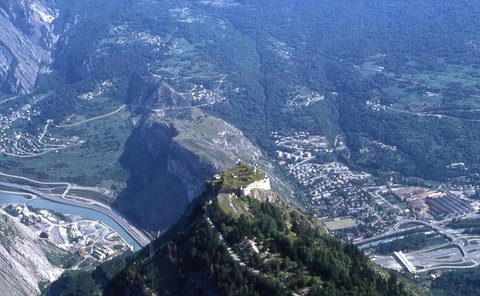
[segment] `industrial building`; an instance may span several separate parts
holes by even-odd
[[[444,195],[439,197],[429,197],[425,199],[425,203],[428,205],[430,214],[437,219],[444,219],[453,218],[459,215],[465,214],[473,211],[473,208],[466,202],[451,194],[452,193],[448,193]]]

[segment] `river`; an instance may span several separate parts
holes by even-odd
[[[82,216],[82,217],[96,221],[100,221],[114,230],[129,244],[132,246],[135,251],[140,250],[141,246],[114,220],[105,214],[87,208],[59,203],[44,199],[39,198],[31,199],[23,196],[4,193],[0,193],[0,205],[13,204],[25,204],[25,203],[34,208],[51,210],[66,215],[70,214]]]

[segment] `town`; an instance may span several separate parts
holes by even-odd
[[[40,113],[34,106],[39,99],[31,103],[27,103],[21,106],[16,111],[13,107],[9,107],[4,103],[12,103],[15,97],[8,101],[4,99],[2,109],[6,111],[0,115],[0,152],[10,156],[19,157],[32,157],[44,154],[50,152],[58,152],[58,150],[65,149],[83,143],[78,137],[60,138],[54,135],[48,130],[53,124],[53,120],[47,120],[43,127],[37,127],[34,133],[31,129],[25,128],[29,123],[33,122],[34,118],[39,116]]]
[[[319,163],[317,158],[325,158],[337,151],[346,149],[340,135],[336,137],[336,141],[332,144],[327,141],[326,137],[318,135],[311,135],[306,132],[298,132],[293,135],[285,136],[278,133],[271,133],[278,148],[276,154],[279,165],[283,167],[288,174],[296,180],[303,189],[308,209],[314,213],[319,219],[325,219],[343,217],[355,222],[343,223],[347,225],[354,225],[359,227],[347,227],[345,232],[343,227],[332,226],[339,237],[350,240],[360,237],[374,235],[381,232],[395,222],[395,216],[389,211],[382,211],[376,202],[377,198],[366,189],[375,184],[370,174],[353,172],[346,166],[339,162]]]
[[[213,105],[222,101],[226,99],[221,90],[219,86],[214,90],[207,89],[204,85],[200,84],[200,85],[195,84],[191,90],[187,93],[192,96],[193,106],[202,106]],[[224,82],[222,78],[218,80],[220,85]]]
[[[383,181],[368,173],[354,171],[344,164],[335,159],[335,154],[346,149],[342,136],[338,135],[334,141],[330,142],[323,135],[312,135],[307,132],[297,132],[287,135],[274,131],[271,135],[277,147],[275,155],[278,164],[303,189],[306,206],[326,228],[329,232],[340,239],[354,243],[362,249],[377,263],[387,268],[402,270],[414,274],[421,272],[431,272],[435,274],[440,270],[446,268],[466,268],[480,265],[480,249],[473,247],[480,243],[478,228],[480,226],[480,202],[477,198],[479,190],[479,175],[469,175],[449,179],[437,187],[410,186]],[[370,145],[383,149],[396,150],[395,146],[389,146],[379,142],[370,141]],[[464,164],[451,164],[451,169],[467,171]]]

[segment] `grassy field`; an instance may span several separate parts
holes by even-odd
[[[400,76],[393,73],[384,73],[387,77],[395,79],[395,84],[383,90],[392,98],[395,98],[396,102],[394,106],[398,108],[409,108],[415,111],[429,108],[438,109],[446,108],[471,109],[480,108],[480,96],[477,95],[480,91],[480,85],[477,80],[480,76],[480,71],[469,65],[454,65],[443,63],[439,69],[427,71],[420,71],[410,70]]]
[[[221,209],[227,214],[231,215],[236,218],[240,217],[242,215],[251,215],[248,210],[248,206],[246,201],[234,196],[230,196],[229,194],[219,194],[218,197],[218,202]]]
[[[222,188],[226,190],[231,189],[240,189],[241,187],[245,187],[253,182],[261,180],[265,178],[265,173],[259,170],[255,171],[251,166],[244,164],[240,164],[225,171],[222,176],[223,183]]]
[[[341,217],[339,218],[330,219],[323,221],[323,222],[325,226],[328,230],[332,231],[344,229],[352,228],[357,226],[357,224],[352,218],[348,217]]]

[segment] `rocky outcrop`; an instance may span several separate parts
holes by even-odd
[[[207,180],[217,173],[219,166],[214,160],[203,157],[190,150],[174,139],[178,136],[182,136],[176,128],[174,124],[156,120],[156,116],[152,116],[141,129],[143,137],[151,154],[158,158],[160,153],[166,153],[167,157],[165,163],[167,172],[172,175],[178,178],[181,182],[186,191],[188,200],[192,200],[196,196],[206,180]],[[158,147],[165,147],[165,143],[168,146],[167,151],[163,150]]]
[[[168,84],[156,77],[152,77],[145,81],[141,79],[134,79],[130,88],[129,95],[130,101],[130,105],[147,109],[161,110],[176,109],[188,107],[191,105],[190,101],[185,96],[174,89]]]
[[[218,173],[228,167],[233,167],[239,159],[246,163],[257,163],[259,167],[267,172],[275,188],[287,188],[275,175],[274,168],[262,155],[261,151],[243,135],[241,131],[221,119],[205,114],[201,110],[193,108],[179,111],[165,112],[146,112],[135,121],[137,126],[126,144],[121,159],[121,164],[130,174],[127,186],[117,197],[113,206],[141,227],[150,230],[164,229],[178,221],[188,206],[202,191],[206,181],[210,180]],[[289,197],[292,191],[287,191]]]
[[[142,134],[148,145],[151,153],[156,153],[156,141],[161,141],[168,137],[162,136],[168,134],[170,138],[167,162],[167,169],[169,173],[180,179],[186,191],[189,200],[193,200],[201,191],[205,182],[227,167],[232,166],[239,160],[250,162],[261,157],[261,151],[248,140],[239,130],[222,120],[205,114],[199,110],[195,109],[187,112],[184,119],[167,121],[160,115],[152,113],[142,126]]]
[[[242,190],[242,195],[245,196],[249,196],[251,195],[253,191],[257,190],[270,191],[271,189],[271,187],[270,180],[267,175],[264,179],[256,181],[250,184],[244,188]]]
[[[168,157],[167,169],[171,174],[177,176],[182,183],[187,193],[187,196],[190,201],[194,199],[201,190],[205,182],[219,171],[219,167],[223,167],[225,165],[219,163],[210,161],[202,158],[186,148],[176,141],[173,141],[171,147],[171,153],[169,159]]]
[[[62,270],[53,266],[46,257],[44,250],[40,247],[36,237],[24,226],[11,218],[2,210],[0,210],[0,295],[22,296],[27,295],[41,295],[38,284],[42,282],[50,282],[56,280],[60,275]]]
[[[56,16],[56,12],[46,6],[42,0],[5,0],[0,2],[0,90],[7,93],[16,94],[21,94],[29,92],[35,85],[37,77],[42,66],[50,62],[50,52],[56,40],[52,23]]]
[[[214,175],[227,167],[233,166],[240,159],[250,163],[255,159],[261,159],[261,152],[238,130],[224,121],[212,116],[207,115],[196,109],[182,111],[173,117],[166,116],[160,112],[152,112],[145,114],[143,119],[139,120],[137,128],[127,142],[126,147],[121,159],[122,166],[131,174],[127,186],[119,195],[114,203],[114,207],[140,226],[146,229],[153,230],[164,229],[178,221],[192,200],[196,198],[202,190],[206,181],[212,179]]]

